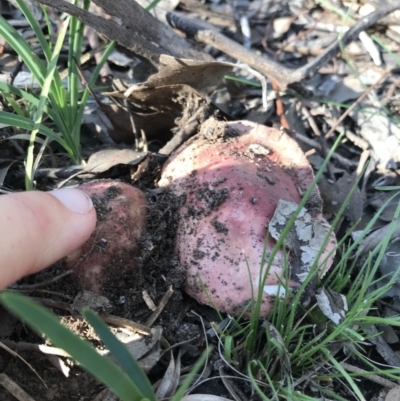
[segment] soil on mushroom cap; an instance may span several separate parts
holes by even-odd
[[[107,283],[102,292],[112,303],[114,307],[112,313],[132,319],[143,324],[151,313],[143,299],[143,291],[147,292],[156,305],[171,285],[174,289],[174,293],[156,323],[164,327],[164,336],[172,342],[175,342],[175,333],[186,313],[186,308],[182,307],[182,303],[192,306],[192,302],[183,301],[187,296],[183,295],[179,289],[185,281],[185,272],[180,268],[179,263],[174,251],[174,245],[179,216],[178,211],[184,201],[184,197],[178,197],[166,191],[145,190],[149,202],[147,214],[147,233],[138,239],[140,255],[135,255],[139,267],[138,272],[132,272],[126,271],[121,274],[123,260],[115,262],[114,266],[110,266],[107,279]],[[100,213],[106,212],[101,201],[94,205],[97,211],[100,206]]]
[[[238,291],[238,283],[251,282],[257,290],[260,274],[260,262],[264,254],[267,259],[277,238],[269,236],[266,253],[264,247],[269,224],[280,201],[298,205],[314,179],[312,168],[296,142],[285,133],[246,121],[218,122],[211,118],[202,124],[200,133],[186,142],[170,157],[163,169],[159,185],[168,188],[177,195],[185,194],[187,200],[180,213],[182,218],[177,235],[177,250],[182,265],[187,271],[186,292],[202,303],[215,305],[221,311],[233,314],[252,298],[249,284],[243,291]],[[299,288],[301,279],[307,271],[308,265],[299,249],[301,245],[306,249],[314,231],[311,225],[307,225],[311,237],[300,241],[289,257],[290,269],[290,289]],[[278,283],[277,276],[282,276],[284,254],[280,250],[273,261],[265,283],[273,291]],[[306,206],[309,221],[322,219],[322,201],[315,186]],[[262,314],[268,314],[273,304],[267,288],[263,294]],[[239,308],[235,308],[231,295],[234,291]],[[294,231],[293,242],[298,239],[298,232]],[[204,287],[211,295],[205,294]]]

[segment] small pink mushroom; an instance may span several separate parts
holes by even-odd
[[[201,133],[194,137],[176,151],[165,165],[159,185],[168,188],[177,195],[186,195],[186,201],[180,212],[180,219],[176,241],[176,249],[181,264],[186,270],[186,292],[200,302],[210,305],[214,304],[219,310],[237,316],[252,300],[252,287],[256,298],[259,288],[261,263],[268,227],[270,232],[267,245],[267,259],[282,229],[313,180],[313,171],[305,156],[295,141],[283,132],[247,121],[220,123],[210,121],[202,126]],[[307,204],[307,210],[303,210],[285,243],[289,254],[290,272],[289,288],[297,289],[314,261],[329,228],[322,216],[322,201],[316,187]],[[284,254],[280,250],[275,257],[263,288],[262,316],[270,314],[278,289],[279,279],[283,279]],[[332,236],[319,262],[325,261],[322,271],[327,271],[332,262],[336,239]],[[211,297],[211,304],[206,293]]]
[[[138,239],[146,231],[147,199],[143,192],[129,185],[115,181],[92,181],[78,187],[91,197],[97,212],[97,226],[94,233],[84,245],[66,257],[63,262],[66,269],[74,269],[73,275],[82,289],[100,293],[106,285],[115,288],[123,284],[126,274],[141,276],[138,266],[137,259],[139,255]]]

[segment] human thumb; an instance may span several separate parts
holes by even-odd
[[[7,286],[25,275],[34,273],[50,265],[65,256],[85,242],[90,236],[96,226],[96,214],[91,199],[83,192],[77,189],[67,188],[49,192],[41,192],[37,191],[9,194],[0,196],[0,288]]]

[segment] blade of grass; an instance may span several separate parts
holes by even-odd
[[[345,370],[340,364],[330,353],[327,349],[323,348],[322,347],[322,352],[326,357],[332,364],[342,375],[347,381],[348,383],[351,387],[354,392],[361,401],[366,401],[358,386],[356,384],[352,378]]]
[[[45,137],[45,139],[42,144],[39,151],[37,156],[35,160],[35,162],[33,166],[33,170],[36,171],[39,166],[40,162],[46,148],[51,141],[49,137]]]
[[[86,88],[83,94],[78,110],[77,115],[74,126],[72,131],[71,136],[76,148],[80,150],[80,137],[81,123],[86,105],[90,95],[90,91]],[[116,45],[115,40],[107,46],[103,53],[101,58],[96,67],[88,83],[89,87],[93,87],[99,74],[102,67],[107,60],[109,56],[114,49]]]
[[[212,347],[208,347],[202,354],[190,372],[186,377],[182,383],[178,390],[172,398],[171,401],[179,401],[182,399],[190,385],[193,381],[195,377],[195,376],[200,370],[206,361],[212,350]]]
[[[156,7],[157,5],[161,0],[153,0],[144,8],[148,11],[149,11]]]
[[[45,5],[41,4],[40,4],[46,23],[49,38],[51,38],[53,35],[53,30],[51,22],[49,18],[47,10]],[[50,50],[50,55],[51,57],[52,49],[52,44],[50,39],[48,42],[48,46]]]
[[[61,77],[57,70],[55,69],[48,96],[55,112],[52,117],[58,128],[63,134],[71,149],[75,149],[69,138],[69,133],[71,130],[71,124],[69,124],[69,111],[70,109],[67,100],[66,91],[62,83]],[[48,70],[52,55],[52,48],[50,39],[47,41],[41,29],[34,16],[26,5],[24,0],[16,0],[18,4],[35,33],[43,50],[48,63],[47,68],[43,65],[44,69]],[[47,23],[50,26],[46,9],[42,7]],[[25,59],[23,59],[33,74],[36,75]],[[74,151],[73,160],[77,161],[76,151]],[[42,87],[43,87],[43,82],[36,77]],[[18,49],[15,50],[19,53]],[[51,33],[51,28],[49,32]],[[23,41],[22,36],[21,39]]]
[[[259,361],[254,360],[249,363],[247,368],[248,372],[248,375],[253,387],[256,391],[261,399],[265,401],[279,401],[278,394],[273,382],[266,371],[264,367]],[[273,393],[273,398],[271,398],[267,397],[265,393],[259,386],[254,376],[252,371],[252,367],[257,367],[264,371],[264,374],[269,386],[269,390]]]
[[[31,137],[30,136],[29,134],[16,134],[4,139],[5,140],[27,140],[29,141]],[[38,137],[34,140],[39,144],[44,144],[45,140],[41,138]]]
[[[83,340],[65,327],[58,321],[57,317],[30,299],[19,294],[8,291],[2,291],[0,294],[0,300],[9,310],[41,335],[44,334],[58,347],[62,348],[95,377],[103,383],[120,398],[124,401],[139,401],[143,399],[143,395],[137,392],[136,387],[126,373],[119,367],[106,357],[102,356],[87,342]]]
[[[15,0],[19,8],[22,12],[33,30],[40,44],[44,54],[47,62],[50,62],[52,54],[50,46],[43,33],[42,29],[39,24],[35,17],[29,8],[25,0]]]
[[[76,45],[78,41],[77,39],[79,30],[78,25],[79,21],[76,17],[72,17],[70,27],[68,61],[68,95],[70,108],[69,119],[68,117],[69,123],[68,124],[71,129],[74,125],[74,119],[76,115],[77,111],[79,96],[79,86],[80,80],[78,74],[77,67],[75,63],[74,57],[76,53]],[[76,6],[78,4],[78,0],[73,0],[72,4]],[[75,59],[79,61],[79,58]]]
[[[77,60],[81,60],[82,49],[82,45],[84,34],[84,29],[85,25],[79,21],[77,17],[72,17],[70,28],[68,61],[68,84],[69,106],[70,120],[69,127],[73,128],[78,109],[79,101],[79,92],[80,78],[76,64]],[[90,1],[84,0],[82,9],[88,10],[90,5]],[[77,6],[78,0],[74,0],[73,4]]]
[[[9,104],[16,114],[23,117],[24,116],[24,112],[21,108],[18,103],[11,95],[11,94],[5,91],[1,92]],[[1,87],[0,89],[1,91]]]
[[[34,121],[35,127],[31,134],[31,140],[28,149],[26,164],[25,184],[26,190],[33,190],[33,185],[35,172],[33,167],[34,163],[34,148],[35,138],[39,130],[39,126],[41,123],[45,106],[48,100],[48,96],[55,72],[57,67],[57,63],[69,24],[70,20],[68,17],[62,26],[55,46],[52,55],[46,74],[45,80],[44,80],[41,93],[39,99],[39,103]]]
[[[94,329],[113,356],[133,382],[137,387],[137,391],[144,395],[143,396],[152,401],[156,401],[155,395],[149,380],[137,362],[122,343],[117,339],[105,323],[90,309],[86,309],[82,312],[85,318]]]
[[[41,86],[43,85],[44,79],[46,73],[46,69],[43,63],[37,56],[33,50],[18,32],[0,15],[0,35],[4,37],[7,42],[18,54],[21,59],[22,59]]]
[[[0,81],[0,90],[5,94],[13,94],[25,100],[37,108],[39,104],[39,100],[36,96],[14,86]],[[45,104],[44,111],[55,123],[60,130],[61,128],[58,123],[58,114],[54,112],[52,108]],[[24,116],[24,113],[22,113],[21,116]]]
[[[0,127],[11,126],[17,127],[22,129],[31,130],[35,129],[35,123],[30,119],[26,117],[19,116],[9,112],[0,111]],[[38,128],[40,133],[47,136],[56,141],[67,150],[67,152],[71,155],[72,151],[69,147],[65,140],[58,134],[49,128],[41,124],[40,124]]]
[[[281,233],[279,239],[276,243],[268,259],[268,264],[261,283],[264,283],[268,277],[268,273],[273,263],[275,257],[281,248],[283,248],[284,241],[296,220],[298,215],[309,199],[314,189],[325,170],[327,165],[336,149],[339,145],[344,135],[345,134],[338,135],[338,137],[324,161],[322,165],[308,189],[305,193],[297,208]],[[258,334],[257,326],[262,302],[263,292],[263,286],[259,286],[257,300],[252,316],[252,331],[254,336],[254,340],[250,339],[249,345],[249,354],[254,356],[255,350],[255,345]],[[300,289],[292,301],[288,299],[284,299],[283,302],[289,302],[293,305],[299,304],[301,294],[312,277],[312,271],[318,271],[315,267],[322,253],[324,248],[329,240],[329,237],[327,236],[310,272],[310,273],[306,279],[302,284]],[[289,327],[292,327],[296,308],[291,307],[291,317]]]

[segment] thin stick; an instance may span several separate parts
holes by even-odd
[[[362,93],[356,101],[347,109],[333,125],[326,135],[325,134],[325,138],[327,138],[331,137],[336,129],[339,125],[354,109],[363,99],[383,81],[386,79],[390,72],[391,71],[386,71],[386,73],[381,76],[378,80]]]
[[[349,372],[356,373],[366,374],[364,377],[369,380],[390,389],[397,387],[398,387],[398,384],[386,379],[381,377],[377,375],[370,375],[369,372],[357,367],[344,362],[340,362],[341,366],[347,371]]]
[[[36,401],[27,393],[15,382],[9,378],[6,374],[2,373],[0,373],[0,385],[2,386],[19,401]]]
[[[151,327],[165,307],[174,292],[171,285],[169,288],[162,298],[156,309],[149,318],[145,321],[145,326]]]
[[[346,32],[337,40],[328,47],[325,52],[301,68],[291,68],[283,65],[264,56],[261,56],[228,38],[222,34],[199,25],[193,20],[168,12],[166,16],[168,22],[171,26],[184,32],[199,42],[210,45],[259,71],[267,76],[275,78],[283,87],[293,83],[300,82],[316,73],[320,67],[324,65],[329,61],[345,46],[354,40],[360,33],[373,25],[379,20],[394,11],[400,8],[400,1],[395,3],[386,5],[360,19]]]
[[[113,324],[117,326],[124,327],[128,328],[137,332],[144,335],[151,335],[151,333],[150,328],[146,326],[127,319],[112,315],[107,315],[105,316],[101,316],[104,321],[110,324]]]

